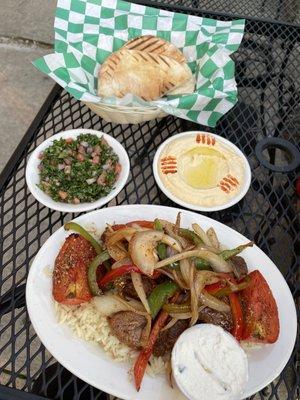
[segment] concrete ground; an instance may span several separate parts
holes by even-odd
[[[52,51],[54,11],[56,6],[56,0],[2,0],[0,18],[0,171],[2,170],[13,151],[28,128],[54,83],[51,79],[36,70],[30,62],[35,59]]]

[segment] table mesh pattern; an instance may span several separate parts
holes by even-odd
[[[200,0],[169,0],[168,3],[178,6],[183,6],[208,11],[223,13],[227,15],[251,17],[260,18],[292,23],[300,23],[300,4],[298,0]],[[157,0],[161,3],[166,3],[165,1]]]
[[[49,209],[38,203],[28,191],[25,181],[25,169],[28,158],[35,147],[54,134],[66,129],[79,128],[91,128],[109,133],[124,145],[131,159],[131,170],[127,184],[120,193],[108,206],[133,203],[174,205],[158,188],[153,177],[151,165],[157,147],[171,135],[185,130],[200,129],[213,131],[233,141],[248,157],[252,172],[251,188],[243,200],[230,209],[209,214],[213,218],[226,224],[255,241],[274,261],[285,277],[295,299],[299,297],[299,283],[296,278],[299,265],[299,203],[296,198],[294,188],[296,173],[276,174],[261,166],[255,156],[255,144],[265,136],[274,136],[286,139],[295,145],[299,144],[300,121],[299,117],[300,73],[300,48],[297,33],[283,25],[273,29],[258,21],[249,24],[240,50],[234,55],[239,92],[239,102],[219,123],[215,129],[197,126],[170,116],[158,121],[147,122],[139,125],[122,126],[105,122],[80,103],[58,88],[46,108],[38,127],[29,133],[27,144],[17,154],[12,168],[1,181],[0,198],[0,255],[1,259],[0,282],[0,381],[2,385],[54,399],[105,399],[106,395],[84,383],[72,375],[56,362],[41,344],[30,323],[25,305],[24,290],[29,267],[38,251],[47,238],[65,222],[76,216],[60,213]],[[252,398],[258,399],[295,400],[298,396],[299,380],[296,369],[296,349],[279,378]],[[286,154],[278,150],[268,155],[281,165],[287,163]]]

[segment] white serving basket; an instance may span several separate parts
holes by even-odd
[[[114,105],[110,105],[102,103],[96,103],[84,102],[88,108],[98,115],[106,121],[121,124],[136,124],[164,117],[168,115],[163,111],[156,107],[134,107]]]

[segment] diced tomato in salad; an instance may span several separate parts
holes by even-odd
[[[116,163],[115,170],[116,174],[120,175],[119,174],[121,173],[122,169],[122,165],[120,163]]]

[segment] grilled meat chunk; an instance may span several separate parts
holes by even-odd
[[[229,313],[220,312],[208,307],[203,308],[199,313],[199,321],[207,323],[209,323],[220,326],[226,330],[231,331],[233,327],[232,315]]]
[[[243,278],[248,274],[248,270],[247,265],[243,257],[239,256],[234,256],[230,258],[231,263],[235,277],[239,280]]]
[[[139,298],[136,292],[131,279],[129,276],[124,283],[124,284],[121,290],[121,294],[123,297],[127,297],[139,300]],[[152,279],[146,276],[142,276],[142,281],[145,292],[147,297],[148,297],[156,285],[155,281]]]
[[[160,332],[153,349],[153,354],[157,357],[162,356],[167,353],[171,351],[176,341],[183,331],[187,329],[189,325],[189,324],[188,320],[178,320],[172,327],[164,331]]]
[[[134,349],[140,349],[143,341],[144,328],[145,328],[147,322],[145,317],[141,315],[135,313],[131,311],[121,311],[107,317],[112,333],[123,343]]]

